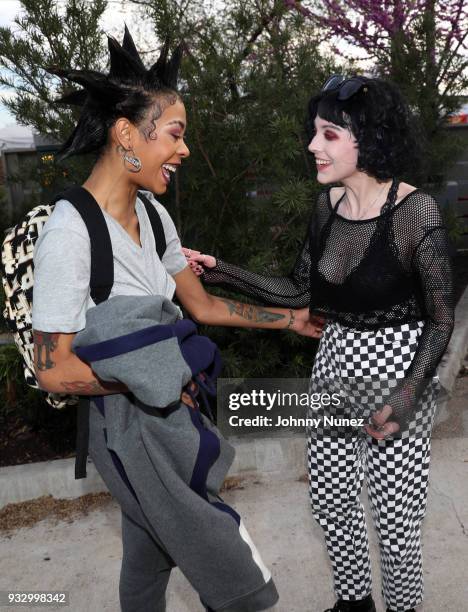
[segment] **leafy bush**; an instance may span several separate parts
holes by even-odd
[[[72,407],[62,410],[53,409],[46,403],[41,392],[26,385],[23,374],[22,358],[14,344],[0,346],[0,423],[3,423],[2,430],[6,422],[18,417],[27,424],[32,431],[36,432],[40,431],[43,437],[54,452],[60,453],[73,451],[76,434],[76,407]]]

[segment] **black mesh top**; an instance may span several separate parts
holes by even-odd
[[[270,305],[294,308],[309,306],[310,310],[358,330],[375,329],[421,320],[425,323],[412,364],[406,372],[405,381],[392,396],[392,407],[402,423],[425,386],[424,381],[432,377],[449,341],[452,332],[454,315],[451,262],[449,258],[447,237],[437,202],[429,195],[417,189],[397,202],[390,197],[377,218],[350,221],[339,214],[340,201],[332,208],[329,189],[320,194],[309,223],[304,243],[291,273],[286,277],[265,276],[247,271],[218,259],[215,268],[205,270],[203,277],[204,282],[230,288]]]

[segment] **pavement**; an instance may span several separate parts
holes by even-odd
[[[53,590],[69,590],[71,612],[118,612],[118,581],[121,557],[120,514],[118,505],[112,501],[100,508],[70,522],[44,520],[29,528],[22,528],[0,538],[0,589]],[[240,512],[264,560],[272,572],[281,597],[274,612],[320,612],[333,605],[332,577],[321,530],[312,518],[304,475],[299,471],[285,476],[278,473],[266,476],[246,475],[238,488],[226,492],[222,497]],[[428,511],[423,527],[423,548],[426,588],[425,607],[419,607],[417,612],[465,612],[468,608],[468,478],[468,424],[466,420],[466,400],[468,396],[468,375],[457,380],[452,399],[447,407],[445,420],[436,427],[433,440]],[[167,612],[203,612],[198,597],[179,570],[174,569],[169,583]],[[378,612],[385,611],[379,592],[378,544],[375,533],[369,524],[375,595]],[[363,500],[369,517],[367,499],[364,491]],[[1,611],[9,612],[12,608],[0,606]],[[34,610],[26,606],[22,610]]]

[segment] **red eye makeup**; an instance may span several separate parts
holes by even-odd
[[[330,130],[326,130],[324,134],[326,140],[334,140],[338,139],[338,135],[334,132]]]

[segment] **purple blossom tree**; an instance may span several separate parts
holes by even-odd
[[[467,43],[468,29],[468,6],[465,0],[313,0],[283,0],[286,7],[312,19],[329,32],[332,36],[357,46],[366,53],[367,57],[379,60],[389,53],[396,37],[402,37],[402,43],[411,48],[415,43],[414,35],[424,17],[429,15],[434,21],[434,32],[437,36],[435,52],[440,54],[459,53],[468,49]]]

